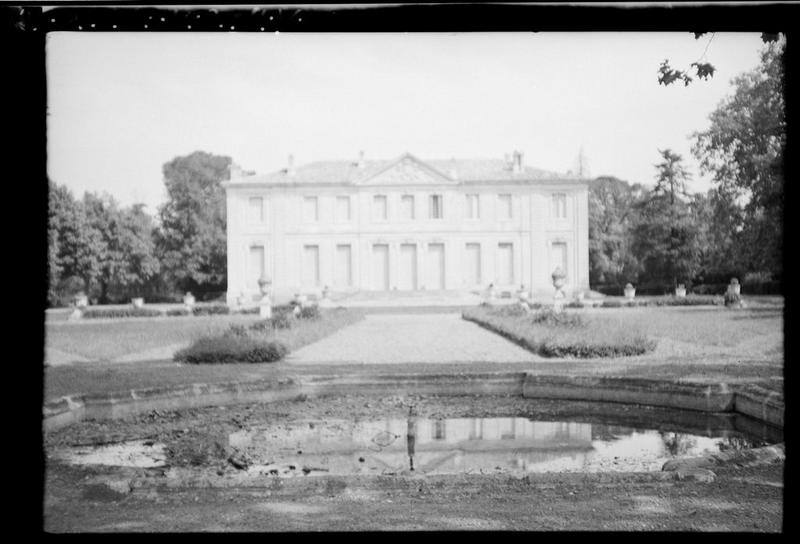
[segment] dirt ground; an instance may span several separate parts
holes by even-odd
[[[714,482],[670,478],[664,473],[536,474],[519,478],[507,474],[467,475],[324,476],[287,478],[271,476],[252,481],[240,479],[241,471],[229,461],[232,453],[226,438],[233,431],[266,423],[333,418],[404,416],[412,404],[420,417],[487,417],[510,416],[557,420],[584,413],[584,421],[635,425],[645,420],[661,422],[660,428],[704,429],[710,426],[729,424],[729,416],[695,415],[656,408],[534,401],[518,397],[352,396],[319,399],[302,397],[268,405],[254,404],[170,412],[154,412],[119,421],[86,421],[45,435],[47,462],[44,513],[45,530],[52,532],[210,531],[504,530],[782,531],[783,520],[783,462],[754,465],[730,463],[713,467]],[[145,438],[166,444],[168,467],[152,469],[69,466],[55,460],[51,454],[66,446],[111,443]],[[190,478],[169,477],[176,471]]]

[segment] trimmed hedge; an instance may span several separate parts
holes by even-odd
[[[204,337],[197,340],[189,347],[175,353],[174,361],[193,364],[248,363],[266,363],[278,361],[286,355],[289,351],[288,347],[281,342],[260,339],[249,336],[236,336],[223,334],[219,336]]]
[[[586,358],[619,357],[641,355],[654,350],[657,343],[638,331],[621,328],[613,323],[600,319],[585,321],[580,316],[573,313],[548,310],[524,316],[515,316],[501,315],[492,309],[478,308],[463,311],[462,318],[476,323],[512,341],[533,352],[546,357],[569,357]]]
[[[212,304],[210,305],[199,305],[194,307],[192,311],[193,315],[197,316],[202,315],[209,315],[230,314],[230,308],[225,304]]]
[[[175,309],[171,309],[167,310],[166,315],[169,316],[187,316],[191,315],[189,311],[185,308],[173,308]]]
[[[155,309],[141,308],[124,308],[120,309],[100,308],[90,308],[82,312],[82,318],[92,319],[95,318],[116,318],[139,317],[157,317],[163,315],[161,311]]]

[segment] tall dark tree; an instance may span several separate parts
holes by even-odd
[[[667,149],[659,151],[664,161],[656,165],[657,170],[656,185],[636,206],[639,213],[637,223],[634,229],[634,252],[642,264],[646,277],[674,285],[682,282],[689,282],[694,278],[699,268],[700,251],[697,225],[687,202],[686,180],[690,179],[689,174],[682,164],[682,157]]]
[[[784,172],[783,165],[786,137],[783,54],[784,42],[780,40],[767,44],[762,51],[760,63],[756,69],[738,76],[732,82],[735,91],[722,102],[710,116],[710,127],[704,131],[693,134],[694,142],[692,151],[700,162],[702,172],[712,174],[715,187],[727,197],[725,202],[733,201],[740,202],[743,212],[740,225],[741,233],[737,250],[743,257],[749,270],[761,272],[769,271],[778,276],[782,273]]]
[[[181,290],[204,291],[224,290],[226,285],[227,252],[226,229],[226,201],[221,182],[229,178],[230,157],[214,155],[206,152],[196,151],[187,156],[177,157],[163,166],[163,173],[169,200],[159,210],[161,221],[158,243],[163,269],[177,288]]]
[[[86,293],[101,274],[101,257],[103,250],[103,242],[101,234],[89,223],[84,203],[75,199],[71,192],[65,187],[50,180],[49,185],[48,240],[49,244],[48,248],[50,283],[50,304],[57,303],[57,292],[62,290],[64,282],[79,281]]]
[[[632,251],[632,228],[635,223],[636,209],[634,205],[642,188],[637,184],[633,186],[614,177],[598,177],[591,182],[589,188],[589,244],[590,284],[623,284],[629,281],[635,282],[639,269],[639,264]]]

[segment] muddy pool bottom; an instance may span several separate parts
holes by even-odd
[[[473,410],[482,417],[470,417],[467,404],[452,418],[438,410],[406,403],[388,410],[352,410],[342,407],[329,416],[311,418],[308,410],[283,411],[277,406],[277,413],[259,413],[259,417],[245,418],[235,414],[236,427],[218,435],[229,469],[258,476],[307,477],[318,475],[396,475],[505,474],[521,476],[529,473],[658,472],[668,460],[762,447],[783,441],[782,431],[739,415],[691,413],[634,406],[614,406],[598,403],[549,403],[545,411],[541,403],[529,404],[525,410],[509,415],[509,406],[499,409],[500,417],[486,412],[486,408]],[[60,448],[55,457],[69,464],[143,467],[168,467],[182,464],[170,456],[176,443],[157,439],[123,441],[113,444]]]

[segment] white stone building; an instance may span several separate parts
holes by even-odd
[[[258,279],[263,276],[271,279],[276,297],[319,291],[327,286],[330,291],[485,290],[491,283],[498,292],[519,290],[522,285],[534,295],[553,295],[551,273],[559,266],[567,273],[566,293],[588,289],[588,180],[538,170],[524,165],[522,153],[515,152],[504,160],[421,160],[407,153],[396,160],[367,161],[362,157],[353,161],[323,161],[295,167],[290,156],[288,168],[267,175],[244,175],[238,165],[231,166],[231,179],[223,183],[227,193],[228,304],[234,304],[242,294],[249,301],[259,294]]]

